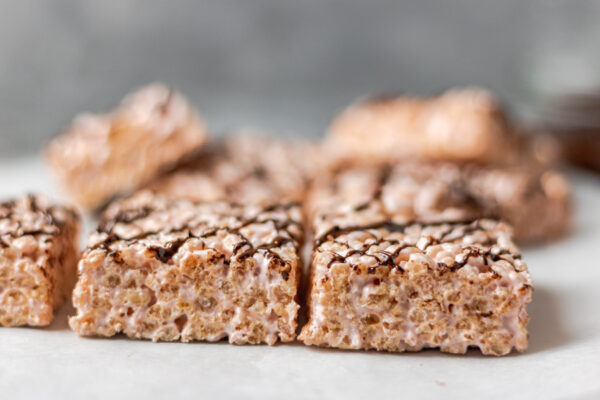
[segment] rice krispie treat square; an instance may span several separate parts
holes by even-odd
[[[335,118],[329,130],[328,142],[333,151],[338,151],[354,159],[397,161],[409,157],[423,159],[439,159],[455,161],[474,161],[486,164],[510,162],[518,157],[517,138],[498,102],[492,94],[480,88],[468,88],[451,90],[437,97],[425,98],[402,96],[382,96],[372,97],[352,105]]]
[[[184,200],[172,201],[149,192],[142,192],[132,198],[116,203],[108,209],[96,232],[92,233],[78,267],[79,279],[73,294],[73,302],[77,312],[70,320],[71,329],[84,336],[111,336],[121,333],[133,338],[167,341],[216,341],[227,337],[231,343],[274,343],[278,340],[285,342],[295,340],[298,308],[297,292],[301,274],[300,249],[302,235],[300,207],[292,203],[272,205],[268,207],[239,205],[225,202],[197,203]]]
[[[469,347],[479,347],[485,355],[506,355],[513,349],[524,352],[528,343],[526,305],[532,300],[532,283],[526,266],[511,239],[510,229],[504,223],[483,219],[468,223],[398,224],[387,222],[329,230],[317,237],[312,261],[309,322],[303,328],[299,337],[305,344],[350,349],[372,349],[391,352],[416,351],[426,348],[439,348],[444,352],[465,353]]]
[[[104,204],[115,195],[136,189],[148,181],[160,171],[176,163],[183,157],[198,149],[206,142],[208,135],[203,122],[189,103],[180,94],[161,84],[152,84],[126,97],[116,109],[109,113],[96,115],[86,114],[77,117],[67,131],[49,143],[46,153],[47,163],[58,180],[77,204],[86,209],[94,209]]]
[[[70,294],[74,284],[76,275],[75,269],[78,257],[79,216],[69,208],[51,204],[45,197],[30,195],[17,199],[0,203],[0,326],[44,326],[51,323],[54,312]]]
[[[240,132],[212,142],[193,158],[173,171],[167,173],[149,183],[145,188],[172,198],[181,198],[199,201],[214,201],[219,200],[234,201],[243,203],[268,204],[273,202],[300,201],[304,198],[309,182],[322,163],[318,147],[310,142],[295,142],[257,134],[252,135],[248,132]]]
[[[479,166],[474,164],[464,165],[442,162],[407,161],[391,165],[365,165],[341,167],[329,174],[323,174],[314,181],[307,205],[308,214],[325,230],[336,226],[341,227],[387,221],[402,223],[413,221],[457,221],[485,216],[504,220],[513,226],[517,241],[524,243],[538,242],[551,239],[565,233],[570,226],[571,206],[570,188],[564,176],[554,171],[529,165],[506,167]]]

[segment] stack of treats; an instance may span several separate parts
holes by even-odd
[[[161,84],[153,84],[130,95],[111,113],[79,116],[68,130],[48,144],[45,156],[54,175],[80,210],[95,212],[100,218],[80,257],[77,250],[78,215],[67,207],[51,206],[32,196],[6,203],[0,207],[0,325],[46,325],[72,287],[77,260],[77,282],[71,294],[76,313],[68,321],[73,330],[83,336],[112,336],[118,334],[156,341],[217,341],[225,338],[235,344],[301,341],[307,345],[400,352],[436,348],[452,353],[465,353],[469,347],[478,347],[483,354],[502,355],[528,348],[527,307],[534,288],[518,245],[550,241],[568,232],[570,220],[570,189],[564,177],[538,158],[490,93],[478,88],[457,89],[432,98],[377,96],[355,103],[336,117],[322,142],[288,141],[246,131],[211,140],[203,120],[183,96]],[[304,309],[309,321],[301,328],[297,321]]]

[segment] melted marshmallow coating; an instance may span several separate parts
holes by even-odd
[[[111,336],[121,332],[130,337],[166,341],[218,340],[227,337],[231,343],[275,343],[278,339],[286,342],[294,339],[299,306],[296,299],[301,270],[299,255],[302,235],[299,206],[292,203],[275,205],[268,207],[244,206],[222,202],[212,203],[195,203],[188,201],[175,201],[147,192],[142,192],[132,198],[116,203],[108,209],[97,231],[90,236],[87,248],[78,266],[79,279],[72,299],[78,313],[70,321],[71,328],[83,336]]]
[[[54,312],[64,301],[72,290],[76,275],[75,270],[78,254],[77,244],[79,225],[79,218],[74,211],[68,208],[50,204],[46,198],[30,195],[0,204],[0,326],[18,326],[22,325],[43,326],[50,324]]]

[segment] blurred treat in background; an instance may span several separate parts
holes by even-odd
[[[525,118],[533,122],[539,129],[554,135],[561,147],[562,156],[573,164],[600,171],[600,25],[597,20],[600,13],[600,1],[586,0],[575,3],[564,1],[539,2],[538,12],[533,16],[533,27],[530,48],[523,56],[521,67],[521,93],[523,102],[520,107]]]
[[[548,99],[544,106],[544,113],[543,127],[555,135],[562,148],[562,156],[571,163],[586,168],[600,172],[600,85],[596,91],[567,93]]]
[[[158,173],[174,165],[204,145],[208,137],[204,122],[184,97],[167,86],[156,82],[126,96],[120,104],[108,113],[79,115],[64,133],[50,141],[45,152],[47,163],[55,177],[76,204],[87,210],[92,210],[102,205],[116,195],[134,190],[151,179]]]
[[[478,88],[467,88],[450,90],[435,97],[425,98],[407,95],[401,96],[390,95],[380,96],[373,96],[352,105],[334,119],[329,131],[328,139],[333,148],[338,147],[355,158],[379,159],[385,161],[395,161],[407,158],[432,159],[442,159],[456,161],[470,161],[485,164],[506,164],[516,161],[518,154],[518,142],[514,131],[498,101],[491,92]]]
[[[144,188],[171,198],[183,198],[196,201],[209,201],[224,200],[242,203],[271,204],[281,202],[295,202],[303,200],[310,181],[314,175],[324,168],[326,160],[321,157],[319,145],[308,141],[282,139],[259,132],[245,131],[232,132],[226,137],[214,140],[191,158],[174,169],[163,174],[152,180]]]

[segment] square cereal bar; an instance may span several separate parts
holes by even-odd
[[[374,165],[341,167],[329,174],[324,174],[315,179],[307,205],[308,213],[318,221],[318,226],[325,230],[336,226],[341,227],[385,221],[404,223],[411,221],[452,221],[487,217],[498,218],[507,222],[513,226],[517,241],[524,243],[538,242],[551,239],[567,231],[570,225],[570,189],[565,177],[554,171],[529,165],[522,165],[511,167],[494,167],[469,164],[463,165],[442,162],[406,161],[391,165]]]
[[[428,98],[383,95],[369,98],[352,105],[335,118],[329,130],[328,141],[333,149],[338,149],[355,159],[401,160],[409,157],[427,159],[440,159],[458,161],[475,161],[487,164],[508,162],[518,157],[517,138],[498,102],[490,92],[476,88],[451,90],[436,97]]]
[[[208,136],[204,124],[195,111],[181,95],[161,84],[152,84],[126,97],[120,105],[110,113],[97,115],[85,114],[77,117],[67,131],[50,142],[47,148],[47,161],[53,172],[75,202],[85,209],[93,209],[102,205],[115,195],[136,189],[154,176],[161,170],[177,162],[184,156],[196,150],[204,144]]]
[[[215,341],[227,337],[231,343],[275,343],[278,339],[287,343],[295,338],[298,312],[297,292],[301,273],[299,252],[302,236],[300,208],[294,204],[281,204],[268,207],[238,205],[231,203],[196,203],[184,200],[172,201],[149,192],[141,192],[132,198],[116,203],[108,209],[96,232],[92,233],[78,267],[79,279],[73,294],[73,302],[77,312],[70,320],[71,328],[83,336],[111,336],[122,332],[131,338],[185,342],[198,340]]]
[[[214,201],[218,200],[235,201],[243,203],[268,204],[274,201],[302,201],[310,180],[318,167],[320,157],[317,156],[317,146],[307,142],[295,142],[242,132],[216,140],[208,145],[192,159],[170,172],[166,173],[149,183],[145,188],[172,198],[182,198],[199,201]]]
[[[392,352],[417,351],[426,348],[439,348],[444,352],[465,353],[470,346],[479,347],[484,355],[505,355],[513,349],[525,351],[529,339],[526,328],[529,318],[525,308],[532,295],[531,280],[526,266],[511,239],[510,230],[504,223],[483,219],[468,223],[396,224],[387,222],[329,230],[317,238],[312,261],[309,322],[304,327],[299,337],[305,344],[350,349],[373,349]]]
[[[46,326],[53,320],[53,312],[68,298],[74,285],[76,274],[75,269],[78,256],[78,244],[79,218],[73,210],[62,206],[50,205],[47,199],[39,196],[30,195],[14,200],[0,203],[0,326]]]

